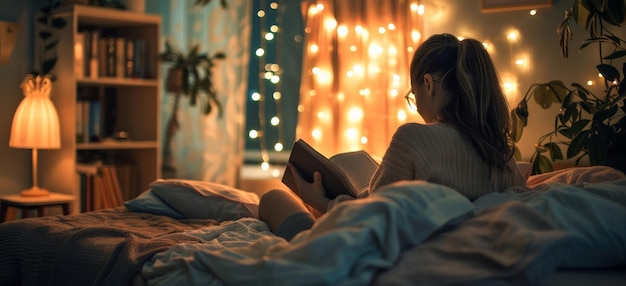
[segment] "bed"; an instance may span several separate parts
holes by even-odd
[[[289,242],[272,234],[265,223],[258,219],[258,195],[215,183],[186,180],[157,180],[145,192],[122,207],[72,215],[22,219],[0,224],[0,284],[5,285],[511,285],[622,285],[626,279],[626,175],[610,167],[578,167],[528,177],[529,192],[510,190],[488,194],[471,202],[450,188],[422,181],[403,181],[388,186],[369,198],[342,203],[318,220],[312,229],[299,234]]]

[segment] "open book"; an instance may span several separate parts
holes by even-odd
[[[319,171],[322,176],[322,181],[328,198],[333,199],[339,195],[343,194],[357,197],[359,193],[368,188],[370,180],[379,164],[366,152],[362,150],[336,154],[329,158],[324,156],[303,140],[299,138],[294,144],[289,158],[289,162],[294,164],[296,168],[302,177],[309,182],[313,182],[313,175],[314,171]],[[299,194],[293,173],[287,167],[281,181],[293,191]]]

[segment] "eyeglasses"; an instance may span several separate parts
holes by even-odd
[[[406,100],[411,110],[417,111],[418,110],[417,108],[415,95],[413,94],[411,90],[409,90],[404,97]]]

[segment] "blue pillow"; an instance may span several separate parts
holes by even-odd
[[[134,199],[125,202],[124,204],[126,208],[132,211],[137,212],[145,212],[159,215],[163,215],[178,219],[184,218],[184,216],[175,210],[170,207],[158,197],[150,190],[147,190]]]

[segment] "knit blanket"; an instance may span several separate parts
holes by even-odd
[[[3,285],[129,285],[131,280],[139,270],[142,264],[155,253],[163,251],[175,244],[197,240],[193,237],[177,235],[182,232],[218,223],[212,219],[195,219],[177,220],[169,217],[150,214],[129,212],[124,207],[66,216],[54,216],[16,220],[0,224],[0,280]]]

